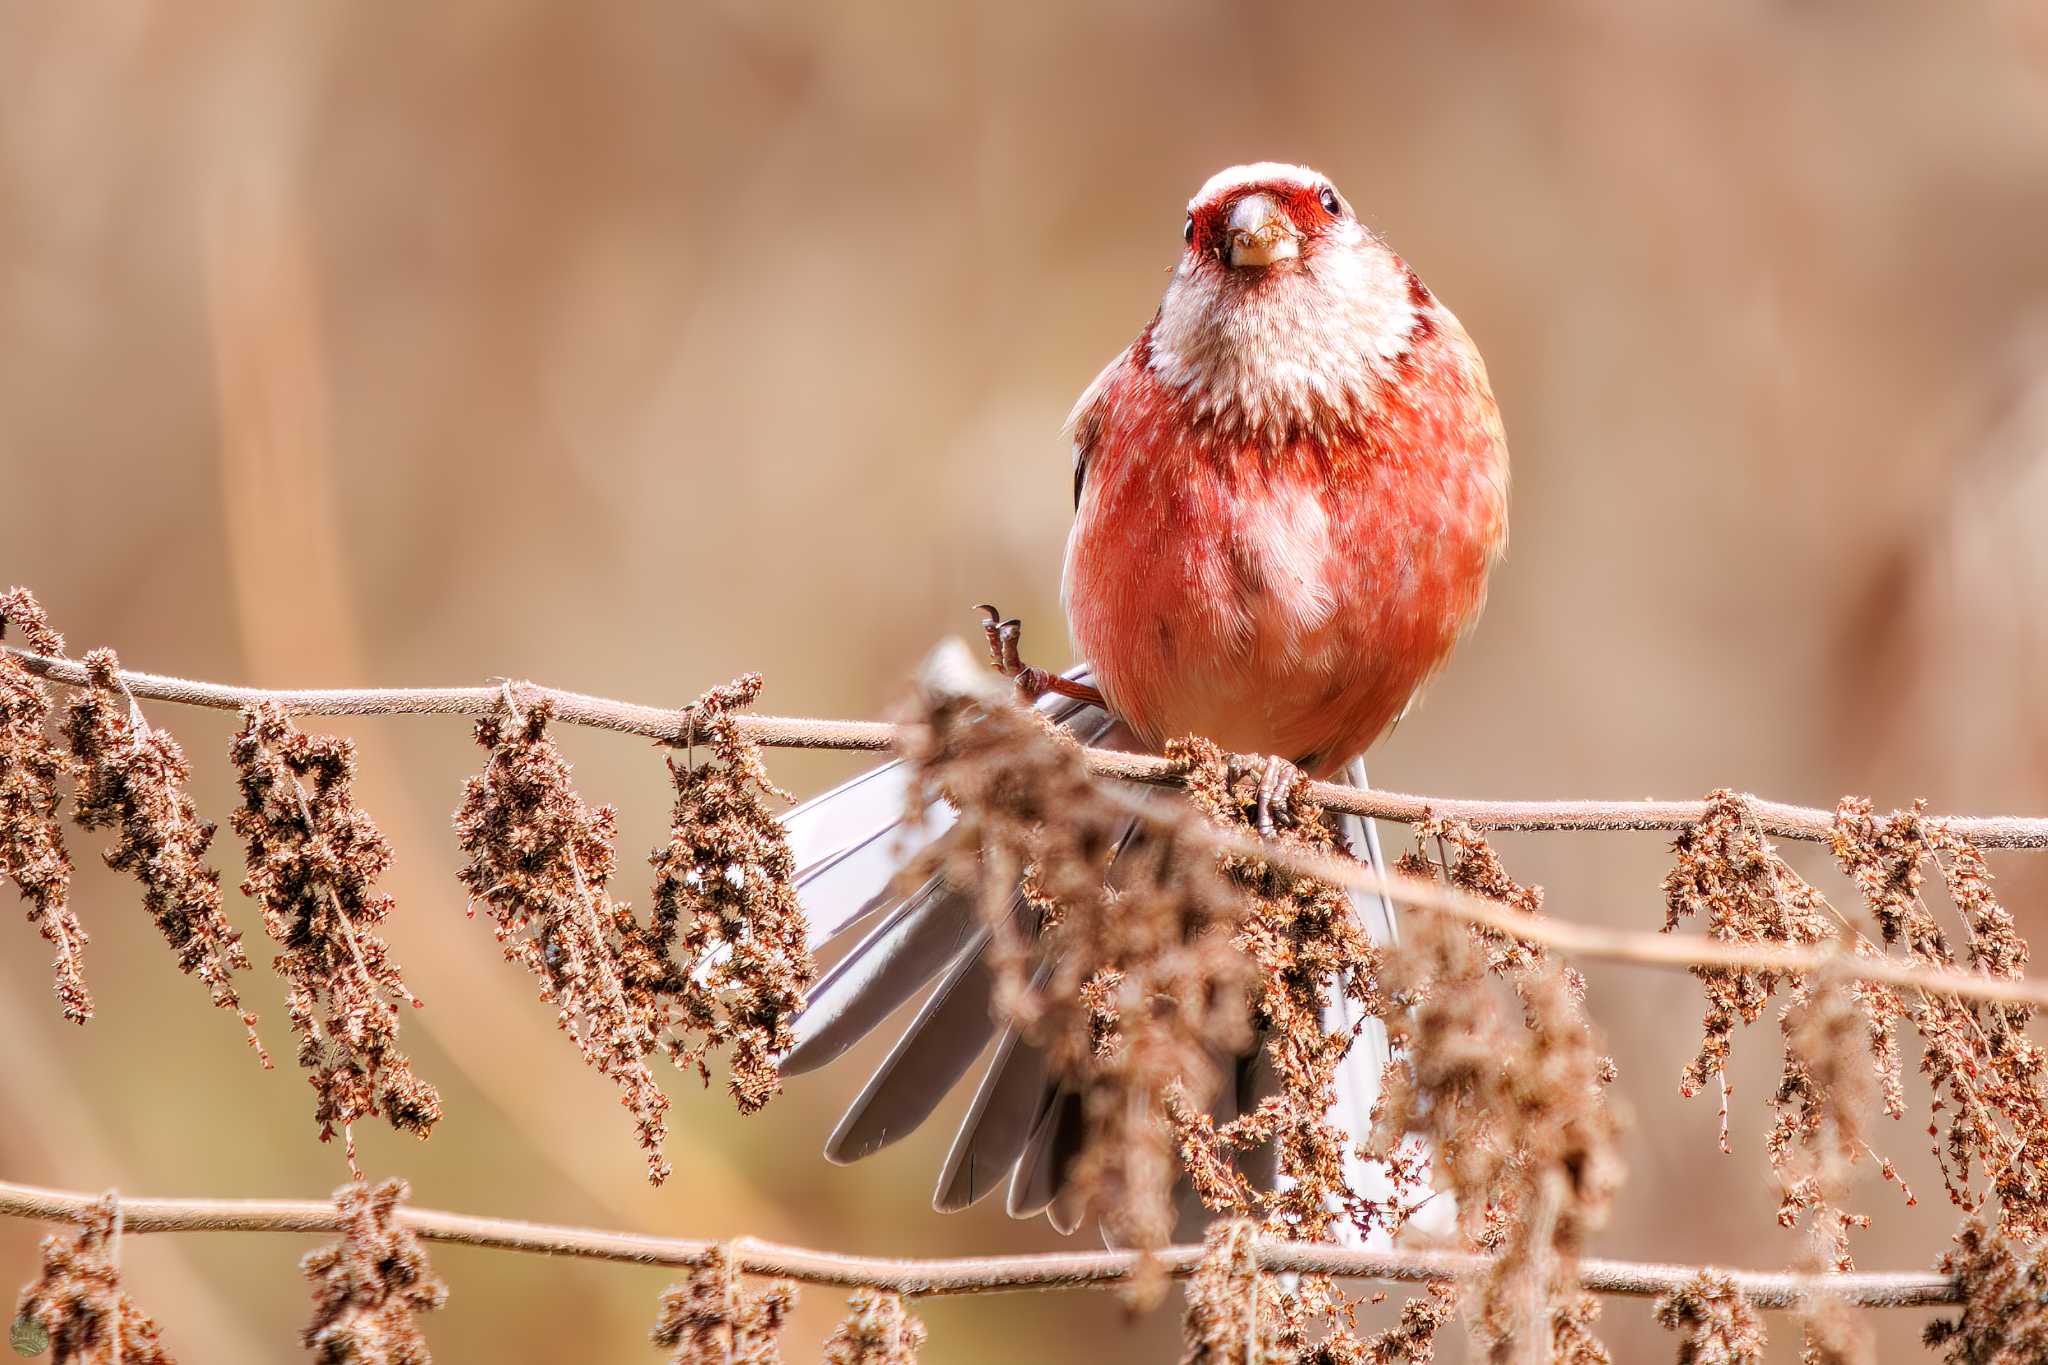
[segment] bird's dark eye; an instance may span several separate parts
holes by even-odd
[[[1333,187],[1325,185],[1319,192],[1319,201],[1324,210],[1334,217],[1341,216],[1343,209],[1342,203]]]
[[[1184,242],[1192,243],[1194,235],[1194,223],[1191,213],[1184,222],[1183,235]]]

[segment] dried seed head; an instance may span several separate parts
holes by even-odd
[[[1926,1327],[1922,1340],[1930,1349],[1940,1350],[1947,1365],[2030,1365],[2048,1358],[2048,1252],[2037,1250],[2022,1260],[2009,1243],[1979,1219],[1969,1219],[1954,1236],[1954,1247],[1943,1255],[1937,1269],[1958,1281],[1965,1304],[1956,1317],[1936,1319]]]
[[[568,764],[546,731],[553,707],[544,699],[518,714],[508,687],[506,711],[477,722],[476,739],[490,753],[484,773],[468,780],[454,823],[468,861],[459,875],[473,899],[486,905],[505,957],[529,970],[542,984],[541,999],[556,1005],[558,1025],[573,1038],[586,1061],[621,1087],[622,1103],[633,1113],[651,1182],[659,1184],[671,1171],[662,1153],[668,1104],[647,1063],[661,1023],[648,992],[627,988],[631,972],[647,970],[646,936],[627,905],[612,900],[607,887],[614,868],[615,815],[610,807],[592,809],[574,792]]]
[[[395,1218],[396,1210],[411,1194],[405,1181],[390,1178],[372,1187],[358,1180],[338,1189],[334,1198],[342,1220],[342,1241],[307,1254],[301,1261],[301,1273],[313,1286],[314,1313],[301,1339],[321,1365],[430,1365],[431,1357],[415,1315],[440,1308],[447,1299],[447,1286],[435,1276],[415,1235]]]
[[[784,828],[767,803],[794,799],[771,783],[756,747],[744,739],[729,712],[753,702],[763,685],[759,674],[749,674],[701,696],[691,707],[690,746],[707,745],[711,756],[703,763],[668,761],[676,792],[670,839],[649,858],[656,870],[652,918],[641,953],[628,956],[627,989],[649,996],[646,1007],[666,1020],[668,1051],[678,1066],[695,1067],[708,1083],[707,1053],[722,1047],[731,1048],[731,1091],[742,1112],[755,1112],[781,1089],[777,1063],[794,1043],[793,1023],[815,974],[806,920],[791,882],[795,869]]]
[[[239,934],[224,916],[218,873],[205,860],[216,826],[200,818],[185,788],[190,768],[180,747],[167,733],[148,725],[118,679],[119,661],[111,650],[97,649],[84,656],[89,685],[72,700],[65,726],[78,777],[75,819],[85,829],[114,828],[119,840],[104,856],[110,868],[133,875],[143,888],[145,906],[176,955],[180,970],[205,982],[215,1006],[236,1013],[266,1066],[252,1013],[243,1009],[232,975],[250,965]]]
[[[914,807],[943,794],[961,814],[955,827],[913,871],[975,889],[988,929],[997,1003],[1029,1042],[1046,1049],[1052,1073],[1066,1083],[1081,1137],[1058,1212],[1071,1219],[1098,1218],[1123,1244],[1154,1248],[1171,1239],[1175,1141],[1157,1100],[1176,1084],[1201,1107],[1221,1080],[1220,1063],[1249,1045],[1248,964],[1230,943],[1238,912],[1206,859],[1180,855],[1171,832],[1139,821],[1096,789],[1075,746],[1030,712],[936,695],[906,719],[905,754],[916,772]],[[1156,1272],[1134,1283],[1138,1302],[1156,1302],[1166,1285]]]
[[[116,1199],[111,1193],[88,1210],[75,1237],[50,1236],[41,1243],[42,1266],[38,1278],[23,1289],[16,1306],[16,1333],[30,1324],[52,1352],[56,1365],[175,1365],[159,1340],[160,1328],[123,1292],[118,1264],[120,1220]]]
[[[88,938],[67,900],[72,867],[57,814],[61,798],[56,784],[69,767],[49,735],[51,704],[45,687],[12,655],[0,649],[0,878],[12,880],[28,907],[27,917],[54,950],[52,964],[55,993],[66,1018],[82,1024],[92,1017],[93,1005],[83,977],[82,953]],[[39,605],[26,588],[14,587],[0,597],[0,640],[11,625],[38,653],[62,655],[63,639],[50,629]]]
[[[1469,1247],[1495,1256],[1478,1283],[1475,1326],[1494,1360],[1509,1359],[1512,1345],[1547,1325],[1583,1357],[1593,1349],[1578,1302],[1576,1263],[1586,1235],[1603,1224],[1622,1172],[1617,1149],[1621,1126],[1604,1099],[1613,1064],[1596,1047],[1572,978],[1546,955],[1505,967],[1521,1008],[1510,1008],[1487,961],[1500,958],[1468,928],[1437,916],[1421,916],[1398,950],[1388,955],[1381,986],[1390,1001],[1415,1001],[1412,1011],[1392,1013],[1387,1022],[1398,1051],[1381,1104],[1374,1143],[1388,1152],[1407,1134],[1425,1139],[1434,1150],[1435,1177],[1456,1199],[1463,1239]]]
[[[1772,1103],[1778,1114],[1765,1146],[1781,1186],[1780,1226],[1794,1227],[1808,1213],[1814,1268],[1848,1272],[1855,1267],[1848,1246],[1849,1231],[1869,1226],[1869,1217],[1846,1212],[1840,1205],[1863,1153],[1862,1116],[1874,1096],[1876,1077],[1862,1055],[1867,1041],[1865,1020],[1847,983],[1835,972],[1800,981],[1780,1018],[1785,1041],[1784,1070]]]
[[[1677,1365],[1759,1365],[1767,1339],[1762,1320],[1730,1278],[1705,1270],[1685,1286],[1658,1299],[1653,1312],[1658,1324],[1680,1335]]]
[[[1229,853],[1218,866],[1243,907],[1233,945],[1252,965],[1251,1005],[1266,1063],[1278,1081],[1277,1093],[1252,1111],[1218,1128],[1181,1106],[1174,1114],[1185,1159],[1211,1209],[1257,1212],[1267,1232],[1307,1240],[1327,1240],[1341,1224],[1361,1233],[1398,1227],[1407,1211],[1399,1190],[1376,1202],[1349,1188],[1346,1166],[1354,1140],[1329,1117],[1337,1107],[1336,1074],[1357,1040],[1350,1032],[1326,1032],[1325,1019],[1335,981],[1368,1012],[1376,1014],[1381,951],[1369,938],[1345,891],[1260,858]],[[1231,759],[1206,740],[1181,740],[1167,746],[1197,809],[1213,822],[1240,834],[1255,829],[1260,760]],[[1297,784],[1279,839],[1281,849],[1333,857],[1340,852],[1333,830]],[[1277,1154],[1281,1180],[1271,1189],[1255,1189],[1239,1175],[1229,1188],[1218,1188],[1218,1179],[1263,1146]]]
[[[1697,914],[1705,918],[1710,936],[1718,941],[1757,945],[1810,946],[1834,939],[1840,926],[1819,892],[1797,875],[1769,842],[1746,797],[1723,788],[1707,796],[1705,815],[1673,841],[1678,863],[1663,881],[1667,907],[1664,930],[1671,933],[1682,920]],[[1699,967],[1692,971],[1704,984],[1707,1001],[1700,1051],[1682,1072],[1681,1093],[1690,1098],[1716,1077],[1727,1090],[1726,1062],[1734,1029],[1756,1021],[1785,976],[1774,971]],[[1726,1148],[1726,1115],[1723,1111],[1723,1144]]]
[[[1925,991],[1907,993],[1867,990],[1861,997],[1872,1018],[1871,1039],[1881,1067],[1890,1064],[1884,1032],[1906,1018],[1922,1039],[1921,1065],[1935,1096],[1930,1132],[1947,1191],[1955,1205],[1973,1213],[1995,1197],[2001,1235],[2031,1243],[2048,1234],[2048,1164],[2029,1155],[2048,1147],[2048,1055],[2026,1032],[2034,1011],[2023,1005],[1973,1002]],[[1889,955],[1894,949],[1916,965],[1950,969],[1957,957],[1927,892],[1931,881],[1942,885],[1967,943],[1967,969],[2006,980],[2019,975],[2029,950],[1991,891],[1991,876],[1976,845],[1924,811],[1924,802],[1880,820],[1866,801],[1848,799],[1838,807],[1832,838],[1836,860],[1858,885],[1886,946],[1859,944],[1859,951]],[[1887,1108],[1903,1110],[1887,1082]],[[1984,1172],[1982,1189],[1973,1173]]]
[[[1459,1296],[1457,1284],[1449,1281],[1430,1282],[1423,1294],[1411,1297],[1402,1306],[1397,1324],[1363,1343],[1357,1359],[1369,1365],[1428,1365],[1435,1360],[1434,1350],[1438,1335],[1455,1315]]]
[[[1876,1365],[1875,1335],[1864,1313],[1837,1297],[1823,1296],[1810,1301],[1801,1311],[1803,1331],[1801,1365]]]
[[[268,934],[282,948],[273,965],[286,982],[290,1022],[300,1038],[298,1056],[318,1096],[315,1116],[324,1142],[338,1129],[347,1134],[350,1169],[355,1170],[352,1124],[363,1117],[381,1115],[396,1128],[425,1138],[441,1115],[439,1096],[416,1074],[398,1044],[400,1000],[417,1005],[376,927],[391,912],[393,899],[372,889],[391,862],[390,846],[353,798],[354,748],[345,738],[306,735],[273,703],[246,710],[231,750],[243,799],[232,824],[247,846],[247,875],[241,890],[259,902]]]
[[[909,1312],[901,1296],[895,1292],[867,1289],[854,1292],[849,1301],[849,1312],[826,1341],[822,1365],[916,1365],[916,1356],[928,1336],[924,1324]]]
[[[780,1331],[798,1296],[794,1282],[779,1279],[757,1291],[748,1291],[732,1256],[723,1248],[713,1248],[683,1286],[673,1286],[662,1295],[659,1318],[649,1337],[656,1347],[674,1351],[674,1365],[780,1365]]]
[[[1248,1219],[1212,1222],[1206,1238],[1207,1251],[1187,1285],[1182,1365],[1272,1365],[1295,1358],[1283,1340],[1286,1311],[1280,1286],[1273,1276],[1260,1269],[1256,1255],[1258,1225]]]
[[[1554,1365],[1612,1365],[1612,1356],[1592,1330],[1601,1313],[1600,1300],[1592,1294],[1581,1293],[1574,1296],[1564,1296],[1551,1308],[1551,1344],[1549,1360]]]

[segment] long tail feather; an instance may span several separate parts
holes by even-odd
[[[1049,1092],[1038,1121],[1014,1171],[1007,1200],[1007,1211],[1012,1218],[1027,1219],[1041,1212],[1050,1212],[1058,1194],[1068,1183],[1066,1178],[1084,1137],[1081,1098],[1064,1087]],[[1063,1232],[1072,1231],[1071,1226],[1058,1229]]]
[[[1014,1025],[1006,1026],[989,1067],[979,1085],[940,1174],[934,1197],[934,1208],[944,1213],[964,1209],[986,1196],[1007,1179],[1024,1150],[1046,1097],[1047,1058],[1043,1050],[1023,1041]],[[1036,974],[1041,985],[1051,970],[1048,962]]]
[[[983,927],[948,972],[841,1120],[825,1148],[828,1159],[843,1163],[861,1159],[918,1128],[971,1065],[997,1031],[991,1007],[992,976],[986,957],[991,934]]]
[[[1083,1135],[1079,1098],[1049,1078],[1045,1055],[994,1018],[985,949],[989,939],[968,896],[933,879],[903,892],[891,884],[897,870],[953,823],[951,811],[938,806],[907,827],[908,773],[899,763],[866,772],[785,817],[799,868],[798,890],[813,924],[813,945],[868,922],[867,934],[821,977],[796,1025],[797,1042],[780,1069],[791,1076],[817,1069],[844,1053],[935,979],[938,983],[841,1121],[826,1148],[834,1161],[855,1161],[905,1136],[924,1122],[989,1044],[998,1040],[937,1180],[933,1206],[943,1211],[966,1208],[1008,1182],[1007,1211],[1020,1219],[1044,1214],[1063,1233],[1077,1227],[1081,1213],[1069,1174]],[[1356,1040],[1339,1073],[1333,1120],[1357,1142],[1367,1135],[1388,1051],[1384,1025],[1361,1017],[1334,981],[1324,1026],[1353,1033]],[[1257,1106],[1279,1083],[1262,1048],[1227,1066],[1223,1092],[1212,1101],[1220,1122]],[[1130,747],[1130,736],[1098,707],[1050,696],[1040,708],[1084,743]],[[1393,942],[1397,926],[1391,901],[1376,893],[1353,892],[1353,905],[1374,942]],[[1353,854],[1374,867],[1385,867],[1373,822],[1346,815],[1338,829]],[[1246,1173],[1264,1187],[1277,1180],[1277,1153],[1263,1148],[1241,1158]],[[1346,1165],[1354,1186],[1370,1196],[1384,1185],[1384,1174],[1353,1156]],[[1365,785],[1363,764],[1353,763],[1346,780]],[[1083,668],[1067,675],[1086,682]]]
[[[829,1063],[854,1045],[927,984],[974,939],[976,931],[976,912],[972,896],[933,879],[875,924],[866,937],[819,979],[795,1025],[796,1043],[780,1064],[783,1075],[800,1075]]]

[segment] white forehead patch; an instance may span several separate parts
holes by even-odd
[[[1190,210],[1230,190],[1255,184],[1282,181],[1318,186],[1329,183],[1328,178],[1305,166],[1274,162],[1260,162],[1226,168],[1209,178],[1189,202]]]

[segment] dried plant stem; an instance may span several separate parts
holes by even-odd
[[[745,1239],[725,1242],[657,1237],[459,1214],[404,1206],[393,1218],[421,1239],[508,1250],[675,1267],[701,1266],[721,1247],[735,1260],[739,1272],[848,1288],[882,1289],[915,1296],[1118,1286],[1138,1272],[1142,1257],[1134,1252],[1057,1253],[996,1257],[900,1260],[816,1251]],[[327,1232],[341,1226],[332,1201],[130,1199],[120,1202],[126,1233],[207,1231]],[[1859,1307],[1921,1307],[1962,1301],[1956,1281],[1938,1274],[1906,1272],[1819,1276],[1733,1270],[1727,1276],[1758,1308],[1793,1309],[1820,1293]],[[1462,1277],[1484,1267],[1487,1258],[1450,1252],[1376,1251],[1260,1238],[1253,1245],[1261,1270],[1399,1282],[1425,1282]],[[1585,1259],[1578,1264],[1583,1288],[1601,1294],[1648,1297],[1678,1290],[1701,1274],[1700,1266]],[[79,1223],[89,1214],[97,1195],[0,1182],[0,1216]],[[1203,1246],[1183,1245],[1152,1252],[1153,1262],[1175,1278],[1190,1275],[1207,1252]]]
[[[1221,848],[1265,857],[1321,879],[1387,894],[1415,908],[1441,911],[1570,955],[1656,967],[1809,972],[1838,967],[1853,979],[1934,991],[1964,998],[2048,1007],[2048,983],[1918,967],[1829,948],[1770,948],[1532,918],[1437,883],[1387,874],[1347,862],[1301,854],[1216,828],[1201,833]],[[1309,795],[1327,809],[1417,824],[1433,815],[1495,830],[1678,830],[1697,822],[1708,810],[1705,802],[1490,802],[1413,796],[1314,782]],[[502,708],[505,685],[468,688],[266,691],[125,671],[118,677],[136,697],[224,709],[270,701],[296,713],[367,715],[413,714],[490,715]],[[549,698],[562,722],[675,741],[684,740],[693,718],[689,710],[654,708],[522,683],[518,694],[527,701]],[[761,746],[869,751],[888,750],[901,733],[895,724],[742,715],[729,718],[746,740]],[[2048,818],[1946,817],[1949,829],[1984,846],[2048,849]],[[1752,799],[1750,806],[1766,834],[1826,842],[1834,825],[1831,813]],[[1175,784],[1178,770],[1164,757],[1087,750],[1088,768],[1097,774],[1154,784]],[[66,685],[85,685],[86,670],[68,661],[1,646],[39,676]],[[1159,813],[1132,802],[1132,812],[1154,819]]]
[[[1779,947],[1616,929],[1524,913],[1505,904],[1427,879],[1380,871],[1354,862],[1286,847],[1226,829],[1198,826],[1176,830],[1180,837],[1223,850],[1258,857],[1320,880],[1386,894],[1410,908],[1441,912],[1530,944],[1540,944],[1571,956],[1675,969],[1699,967],[1805,973],[1835,970],[1846,979],[1888,984],[1970,999],[2048,1006],[2048,982],[1961,970],[1921,967],[1899,960],[1858,956],[1847,945],[1806,948]],[[1163,813],[1136,800],[1126,807],[1141,818],[1160,819]]]
[[[1435,817],[1487,831],[1680,831],[1700,822],[1709,809],[1704,801],[1497,801],[1433,797],[1317,782],[1307,785],[1310,798],[1324,809],[1413,824]],[[356,715],[440,714],[479,717],[496,711],[504,694],[502,686],[435,688],[264,690],[125,671],[120,677],[135,697],[220,709],[238,709],[269,700],[297,714]],[[691,719],[688,710],[647,706],[523,683],[519,694],[525,699],[550,698],[559,722],[681,742]],[[888,723],[751,715],[733,717],[743,738],[759,746],[880,752],[896,745],[899,728]],[[1941,817],[1953,833],[1984,848],[2048,848],[2048,819],[2011,816]],[[1749,805],[1767,836],[1825,843],[1831,839],[1835,812],[1754,798]],[[1089,768],[1099,775],[1158,785],[1177,782],[1177,769],[1159,756],[1088,750]],[[82,665],[2,645],[32,673],[64,685],[81,686],[86,680]]]

